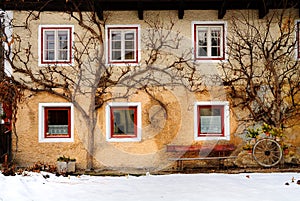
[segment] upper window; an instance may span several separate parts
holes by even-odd
[[[73,108],[72,104],[64,103],[40,103],[39,106],[39,138],[40,142],[64,142],[73,141],[73,118]]]
[[[106,109],[106,113],[107,125],[106,123],[107,131],[107,140],[110,141],[139,141],[141,136],[141,114],[140,103],[111,103],[109,104],[108,104]]]
[[[210,24],[206,23],[193,23],[193,36],[194,41],[193,45],[194,51],[194,58],[197,60],[221,60],[225,59],[225,33],[224,35],[225,24],[223,23]]]
[[[138,63],[139,59],[139,27],[137,26],[131,26],[127,27],[121,26],[107,26],[106,28],[107,44],[107,61],[109,64],[128,63]]]
[[[224,139],[229,140],[230,135],[229,128],[229,107],[228,102],[198,102],[196,103],[195,104],[195,138],[199,140],[212,139]]]
[[[41,65],[56,64],[68,64],[68,65],[72,63],[72,40],[73,26],[46,26],[42,25],[44,26],[40,26],[40,54],[39,56]]]

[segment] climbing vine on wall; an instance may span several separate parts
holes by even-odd
[[[12,131],[15,136],[16,142],[15,140],[16,146],[16,152],[18,148],[18,136],[16,130],[15,124],[17,120],[18,103],[22,101],[24,93],[23,87],[19,83],[14,81],[11,77],[7,77],[0,81],[0,101],[2,104],[3,114],[0,114],[4,117],[5,124],[7,128],[8,129]]]

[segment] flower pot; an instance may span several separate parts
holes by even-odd
[[[62,173],[66,173],[67,171],[67,162],[59,161],[57,163],[57,172],[61,174]]]
[[[75,172],[76,167],[75,166],[76,162],[70,161],[71,162],[58,161],[57,164],[57,172],[61,174],[62,173],[68,173]]]

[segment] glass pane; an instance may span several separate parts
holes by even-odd
[[[112,34],[112,40],[121,40],[121,32],[119,32],[113,31]]]
[[[205,31],[198,31],[198,37],[199,45],[204,45],[205,44],[206,46],[207,42],[207,32]]]
[[[206,133],[217,134],[221,134],[222,132],[221,110],[222,109],[216,108],[201,108],[200,111],[200,126],[199,124],[200,129],[200,133]]]
[[[48,114],[47,118],[48,122],[47,134],[68,134],[68,124],[69,120],[68,119],[68,110],[48,110]]]
[[[112,41],[112,49],[119,49],[120,51],[121,47],[121,41]]]
[[[52,50],[53,51],[48,50],[47,52],[46,50],[46,58],[44,59],[49,60],[54,60],[54,51]]]
[[[68,42],[66,41],[59,41],[59,49],[68,49]]]
[[[49,39],[46,43],[46,49],[49,49],[54,50],[55,46],[55,45],[54,41],[49,41]]]
[[[67,60],[68,51],[66,50],[62,50],[58,51],[58,60]]]
[[[219,39],[217,38],[212,38],[211,41],[212,46],[219,46]]]
[[[216,115],[220,116],[221,114],[221,109],[217,108],[201,108],[200,111],[200,116],[216,116]]]
[[[112,60],[121,60],[121,51],[112,51]]]
[[[218,47],[213,47],[212,46],[211,51],[212,56],[220,56],[220,48]]]
[[[198,31],[198,56],[208,56],[207,49],[207,30],[208,32],[207,28],[199,28]]]
[[[200,47],[198,50],[198,56],[207,56],[207,47]]]
[[[134,59],[134,52],[132,51],[126,51],[125,54],[125,58],[126,60],[130,60]]]
[[[58,31],[58,40],[61,41],[62,40],[67,41],[68,39],[68,31]]]
[[[134,33],[126,33],[125,36],[125,40],[134,40]]]
[[[135,124],[134,120],[135,118],[135,113],[133,109],[114,109],[113,114],[113,121],[114,125],[113,128],[113,133],[116,134],[134,135],[135,133],[135,128],[134,130]]]
[[[54,31],[45,31],[45,48],[48,49],[54,49],[54,43],[55,45],[54,36]]]
[[[125,49],[134,49],[134,41],[125,41]]]
[[[45,34],[46,38],[45,36],[46,40],[50,40],[54,41],[54,31],[45,31]]]

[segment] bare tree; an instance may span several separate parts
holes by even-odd
[[[67,11],[72,20],[75,20],[82,29],[75,33],[75,42],[73,48],[73,55],[75,64],[66,68],[56,65],[49,66],[42,68],[37,68],[33,67],[32,62],[35,54],[30,43],[25,43],[23,37],[15,32],[13,37],[14,46],[7,45],[5,52],[5,58],[10,64],[14,73],[12,77],[18,80],[22,87],[34,93],[47,92],[73,103],[78,112],[83,125],[87,128],[86,132],[87,150],[87,169],[93,168],[94,141],[95,131],[97,123],[97,109],[103,106],[106,102],[118,99],[123,99],[128,97],[137,90],[143,90],[150,96],[155,99],[164,107],[164,103],[155,98],[155,93],[150,89],[159,88],[181,86],[193,91],[197,91],[201,89],[201,78],[197,73],[189,53],[188,49],[184,52],[180,51],[183,39],[178,31],[174,30],[174,26],[175,22],[172,20],[165,22],[157,16],[152,18],[146,22],[149,28],[143,34],[144,54],[148,56],[136,65],[110,66],[105,63],[103,43],[105,23],[106,19],[102,20],[99,17],[93,0],[83,1],[88,8],[89,12],[83,12],[78,2],[69,1],[69,8]],[[32,25],[34,21],[39,20],[41,13],[38,9],[37,11],[27,11],[28,15],[24,21],[24,28],[28,34],[31,34]],[[112,89],[117,87],[123,88],[122,93],[114,96],[111,93]],[[6,45],[11,42],[6,38]]]
[[[228,93],[233,105],[245,111],[250,115],[245,116],[241,116],[240,121],[245,123],[259,123],[264,122],[278,128],[284,128],[288,126],[293,126],[300,113],[300,104],[299,100],[300,90],[300,82],[299,49],[297,53],[298,38],[295,33],[299,34],[297,29],[299,28],[295,23],[295,14],[292,9],[273,10],[264,19],[258,19],[257,14],[252,11],[244,12],[232,17],[230,23],[230,28],[227,40],[228,44],[228,61],[221,63],[221,70],[223,74],[222,80],[224,84],[228,89]]]

